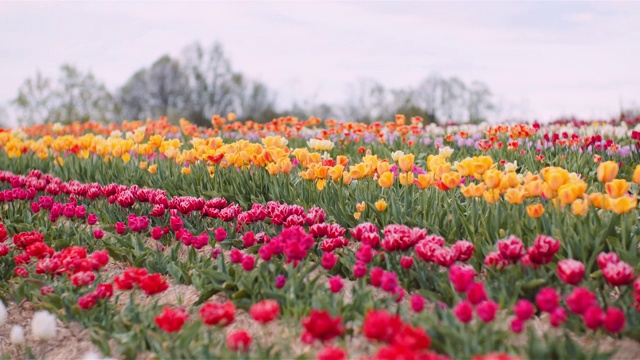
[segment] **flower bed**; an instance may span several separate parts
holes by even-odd
[[[81,326],[101,356],[130,359],[145,354],[162,358],[409,358],[574,358],[627,356],[640,348],[640,281],[637,276],[639,230],[637,200],[640,175],[637,123],[634,119],[609,124],[576,122],[542,125],[422,126],[421,119],[398,116],[393,123],[371,125],[284,117],[266,125],[233,123],[214,116],[212,129],[197,128],[185,120],[173,127],[164,120],[107,127],[94,124],[40,127],[0,132],[0,279],[0,331],[9,335],[1,350],[10,357],[47,356],[41,344],[57,342],[57,326]],[[29,328],[12,323],[12,312],[37,311]]]

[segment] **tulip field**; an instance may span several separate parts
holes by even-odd
[[[183,119],[175,126],[165,118],[106,125],[95,123],[52,124],[0,130],[0,359],[229,359],[623,359],[640,358],[640,210],[640,117],[597,122],[572,120],[543,123],[424,125],[421,118],[398,115],[386,123],[368,124],[284,117],[265,124],[236,121],[231,115],[212,117],[212,127],[200,128]]]

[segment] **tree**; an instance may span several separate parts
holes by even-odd
[[[223,115],[238,108],[242,89],[242,75],[233,72],[229,61],[225,56],[221,44],[215,42],[209,49],[205,49],[197,43],[183,49],[184,64],[190,89],[189,105],[191,122],[201,125],[210,124],[210,118],[215,114]]]
[[[42,122],[47,123],[51,121],[50,117],[54,102],[51,84],[51,80],[45,77],[38,71],[33,79],[29,78],[25,80],[18,90],[18,96],[10,103],[15,107],[17,114],[17,120],[19,124],[27,126]]]
[[[100,82],[89,72],[84,74],[71,65],[66,64],[61,66],[61,75],[58,80],[58,86],[54,94],[56,103],[52,113],[51,121],[65,123],[93,121],[104,122],[113,121],[119,113],[112,96],[104,84]]]
[[[274,118],[278,117],[278,115],[274,108],[275,106],[275,96],[264,83],[256,81],[249,81],[247,82],[243,79],[240,84],[240,106],[238,115],[241,120],[252,120],[256,122],[264,123],[270,121]]]
[[[368,123],[384,120],[388,116],[387,109],[388,100],[386,91],[380,83],[370,79],[361,79],[356,84],[351,87],[349,98],[343,107],[342,112],[345,119],[349,121],[360,121]]]
[[[153,115],[164,115],[168,116],[180,113],[188,102],[190,89],[187,76],[179,63],[168,56],[163,56],[153,64],[147,73],[148,88],[148,96],[151,102],[150,107]]]
[[[162,116],[166,116],[173,120],[177,120],[182,114],[188,104],[190,93],[188,78],[181,64],[167,55],[156,60],[149,69],[142,69],[135,73],[119,91],[118,100],[121,105],[123,116],[127,119],[143,119],[149,117],[156,118]]]
[[[487,85],[478,81],[473,81],[468,88],[467,102],[468,120],[470,122],[477,122],[486,120],[487,116],[487,112],[492,111],[495,107],[491,100],[492,94]]]
[[[431,123],[436,121],[434,113],[428,111],[426,107],[420,106],[418,96],[416,91],[411,89],[400,89],[398,90],[392,90],[391,92],[393,96],[393,109],[395,109],[395,114],[402,114],[409,118],[417,116],[421,117],[424,123]]]
[[[153,116],[150,104],[147,76],[147,69],[141,69],[134,74],[119,91],[117,97],[123,119],[134,120],[138,120]]]
[[[9,114],[5,107],[1,105],[0,106],[0,128],[4,128],[7,127],[10,122],[9,119]]]
[[[465,109],[466,86],[458,77],[453,77],[440,81],[439,102],[439,118],[444,119],[447,121],[451,120],[454,121],[461,121],[464,117],[463,113]]]
[[[103,83],[99,81],[89,72],[83,73],[71,65],[62,65],[60,69],[61,72],[55,86],[50,79],[44,77],[38,72],[34,79],[27,79],[19,89],[18,95],[12,102],[18,113],[18,122],[22,125],[29,125],[40,123],[60,122],[64,123],[92,121],[105,122],[112,120],[118,115],[118,109],[111,95]]]

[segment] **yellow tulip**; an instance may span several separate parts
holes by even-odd
[[[355,212],[354,215],[353,214],[355,220],[359,220],[361,216],[361,212]]]
[[[392,186],[394,181],[393,173],[390,172],[390,171],[386,171],[388,172],[383,173],[378,180],[378,184],[382,187],[384,188],[388,188]]]
[[[342,174],[344,170],[344,166],[339,164],[338,164],[329,170],[329,176],[331,177],[332,181],[337,182],[341,180]]]
[[[499,188],[502,190],[504,190],[518,186],[520,182],[517,177],[517,175],[513,172],[508,172],[510,173],[504,174],[501,176]]]
[[[520,188],[510,188],[506,191],[505,196],[505,200],[510,203],[513,204],[522,204],[524,201],[526,196],[526,192],[524,189]]]
[[[574,186],[571,182],[567,184],[563,185],[557,190],[558,197],[563,204],[569,204],[576,200],[582,194],[575,184]]]
[[[277,175],[279,172],[279,167],[274,163],[270,163],[265,167],[271,176],[272,175]]]
[[[390,171],[391,167],[391,165],[389,162],[385,161],[378,163],[376,171],[377,171],[378,175],[380,175],[388,171]]]
[[[324,179],[321,179],[316,182],[316,188],[320,191],[324,189],[326,182]]]
[[[634,196],[624,196],[616,198],[610,200],[610,209],[614,212],[618,214],[629,212],[637,207],[637,198]]]
[[[405,154],[407,155],[403,155],[398,158],[398,165],[402,172],[409,172],[413,170],[415,158],[413,154]]]
[[[344,185],[348,185],[352,183],[353,178],[349,172],[343,172],[342,176],[342,180]]]
[[[637,165],[635,169],[632,177],[632,181],[637,184],[640,185],[640,165]]]
[[[483,195],[486,190],[486,186],[484,183],[476,184],[472,183],[468,185],[470,186],[461,185],[460,187],[462,194],[466,197],[479,197],[483,196]]]
[[[461,178],[461,174],[456,172],[450,172],[442,175],[442,179],[441,179],[444,184],[451,189],[456,187],[460,184]]]
[[[400,173],[398,177],[400,183],[404,186],[409,186],[413,184],[414,176],[412,172],[407,172],[409,173]]]
[[[158,165],[156,164],[151,165],[148,169],[148,171],[152,174],[156,174],[158,167]]]
[[[541,171],[546,183],[547,183],[552,191],[556,191],[569,180],[569,173],[567,170],[557,167],[553,167],[551,168],[546,168]]]
[[[473,159],[472,168],[472,170],[476,173],[480,175],[483,175],[486,171],[490,169],[493,164],[493,159],[489,156],[478,156]]]
[[[577,216],[583,216],[587,214],[589,209],[589,204],[588,200],[578,199],[572,203],[572,213]]]
[[[543,192],[543,186],[544,184],[542,180],[536,180],[528,182],[524,186],[528,197],[540,197]]]
[[[486,172],[483,174],[484,182],[488,187],[492,189],[496,188],[500,185],[500,181],[502,176],[502,174],[499,170],[493,169],[491,169]]]
[[[375,205],[376,209],[380,212],[382,212],[386,210],[388,205],[386,201],[383,199],[381,199],[377,201],[376,200]]]
[[[629,189],[630,185],[626,180],[622,179],[615,179],[610,181],[605,184],[605,189],[608,195],[612,198],[617,198],[621,197],[626,194]]]
[[[600,164],[597,170],[597,177],[598,181],[603,182],[609,182],[616,178],[619,170],[619,167],[617,163],[613,161],[608,161]]]
[[[278,163],[278,166],[279,170],[283,173],[288,174],[291,172],[293,165],[289,158],[287,158],[289,157],[281,159]]]
[[[489,189],[483,193],[483,196],[486,202],[490,203],[488,204],[493,204],[499,201],[500,199],[500,191],[497,189]]]

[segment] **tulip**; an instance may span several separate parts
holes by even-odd
[[[56,319],[55,315],[43,310],[42,310],[35,313],[31,322],[31,333],[34,338],[38,340],[49,340],[55,338],[56,334]]]
[[[413,170],[415,158],[413,154],[408,154],[406,155],[402,155],[398,157],[398,165],[402,172],[409,172]]]
[[[425,189],[429,187],[431,185],[432,181],[432,175],[430,174],[419,174],[415,180],[414,178],[414,184],[420,189]]]
[[[394,181],[393,175],[390,171],[386,171],[388,172],[383,173],[378,180],[378,184],[382,187],[384,188],[388,188],[392,186]]]
[[[611,198],[615,199],[627,194],[628,189],[629,191],[630,184],[626,180],[622,179],[615,179],[605,184],[605,189],[607,193]]]
[[[23,345],[25,342],[24,329],[22,326],[18,325],[14,325],[11,329],[10,334],[10,340],[13,345]]]
[[[632,181],[637,184],[640,185],[640,165],[637,165],[633,173],[632,177]]]
[[[408,186],[412,185],[414,180],[414,176],[412,172],[408,172],[410,173],[400,173],[398,177],[398,179],[401,185],[404,186]]]
[[[541,204],[534,204],[536,205],[531,205],[527,206],[526,211],[527,209],[527,214],[532,218],[539,218],[544,212],[544,206]]]
[[[605,183],[611,181],[615,179],[619,171],[619,167],[617,163],[613,161],[607,161],[600,164],[597,170],[597,177],[598,181]]]
[[[377,201],[376,200],[375,205],[376,209],[380,212],[382,212],[386,210],[388,205],[386,201],[383,199],[381,199]]]

